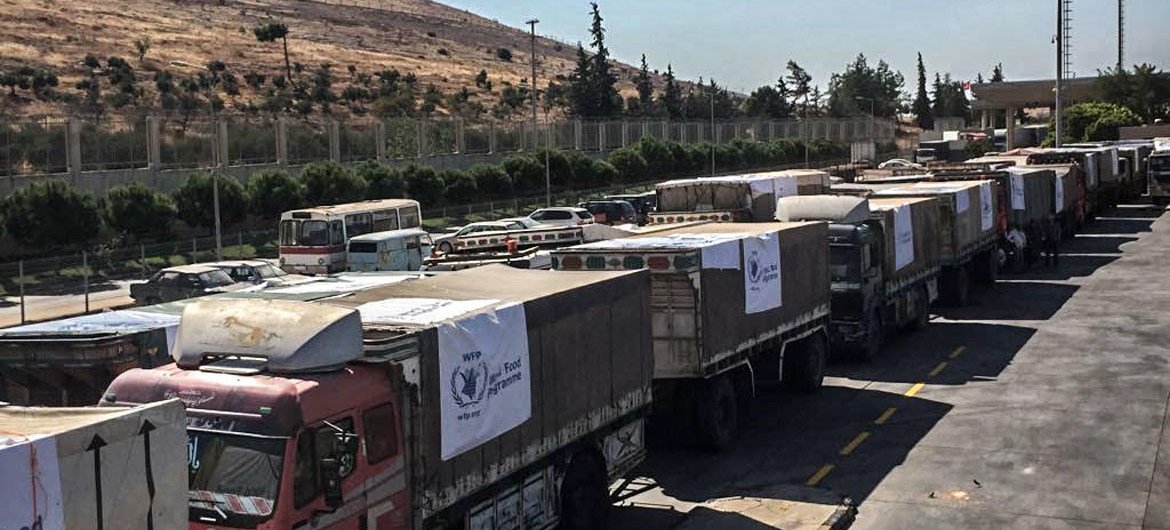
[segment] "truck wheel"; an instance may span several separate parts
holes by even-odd
[[[697,404],[697,420],[701,442],[707,447],[717,451],[724,451],[730,448],[738,428],[738,405],[734,388],[728,375],[725,374],[705,383]]]
[[[929,301],[929,297],[925,285],[917,291],[915,306],[916,312],[914,319],[909,324],[911,329],[917,331],[923,330],[928,326],[930,314]]]
[[[564,530],[590,530],[603,527],[607,516],[609,505],[607,481],[603,467],[596,456],[586,453],[578,453],[572,460],[566,472],[561,488],[561,521],[560,528]]]
[[[860,360],[867,362],[874,360],[880,355],[885,339],[885,327],[881,317],[881,311],[875,308],[868,319],[870,323],[865,342],[858,351],[858,355]]]
[[[824,339],[821,335],[817,334],[800,341],[798,348],[791,357],[791,361],[785,365],[784,379],[791,388],[804,392],[810,393],[819,390],[823,383],[827,353],[827,349],[824,343]],[[787,355],[785,360],[789,361]]]

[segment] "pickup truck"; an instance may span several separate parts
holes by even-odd
[[[188,509],[191,528],[242,529],[501,529],[524,528],[604,529],[609,485],[645,458],[644,417],[650,405],[652,373],[649,276],[646,272],[579,272],[527,271],[496,265],[449,273],[318,301],[202,299],[185,307],[168,367],[127,371],[112,382],[100,405],[121,406],[179,397],[187,406]]]
[[[578,244],[583,241],[583,233],[580,226],[547,226],[535,228],[527,228],[518,222],[480,222],[469,224],[452,234],[434,238],[435,249],[446,254],[476,252],[507,249],[509,242],[515,242],[517,248],[564,246]]]

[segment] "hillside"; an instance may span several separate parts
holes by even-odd
[[[38,97],[28,90],[16,90],[17,96],[0,97],[0,114],[20,115],[64,114],[77,111],[86,94],[75,86],[94,71],[81,63],[88,53],[106,62],[109,56],[123,57],[133,71],[140,94],[128,108],[148,108],[159,103],[153,72],[168,70],[177,80],[205,73],[207,63],[220,60],[241,86],[239,95],[220,94],[228,110],[256,105],[266,91],[261,87],[248,87],[243,76],[257,73],[271,79],[285,72],[281,42],[258,43],[252,31],[259,23],[276,22],[287,24],[290,61],[303,65],[303,71],[293,77],[308,86],[321,63],[332,64],[333,91],[340,96],[347,85],[361,83],[362,76],[389,69],[418,77],[418,99],[431,84],[447,97],[467,87],[472,99],[490,110],[500,99],[507,84],[519,85],[530,76],[529,36],[525,31],[429,0],[329,0],[321,2],[298,0],[104,0],[100,2],[59,2],[51,0],[0,0],[0,71],[9,72],[25,66],[49,71],[61,78],[54,97]],[[556,76],[568,77],[575,61],[575,46],[538,38],[541,89]],[[631,78],[637,70],[629,65],[617,64],[623,95],[634,93]],[[476,86],[475,77],[484,69],[493,87]],[[148,39],[150,46],[140,61],[135,42]],[[511,62],[498,57],[500,48],[511,51]],[[103,99],[116,90],[111,86],[101,86]],[[442,114],[455,112],[441,104],[435,112]],[[582,7],[582,27],[589,23]]]

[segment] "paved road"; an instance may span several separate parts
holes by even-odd
[[[84,292],[79,287],[78,292],[52,296],[25,296],[25,317],[27,321],[39,321],[50,320],[84,313],[86,309]],[[115,281],[91,287],[89,308],[91,312],[132,305],[133,301],[129,296],[129,281]],[[0,296],[0,328],[21,325],[20,296]]]
[[[787,500],[814,497],[821,503],[847,497],[860,508],[854,529],[1018,528],[1170,528],[1170,433],[1165,432],[1170,398],[1170,290],[1170,216],[1149,208],[1128,206],[1109,214],[1066,245],[1060,269],[1016,275],[977,297],[977,305],[936,315],[927,330],[900,338],[874,364],[836,364],[826,388],[815,397],[769,391],[758,404],[737,447],[728,455],[711,455],[682,448],[656,448],[613,515],[615,528],[661,529],[687,526],[687,511],[705,511],[709,499],[741,495]],[[730,512],[711,527],[760,529],[772,527]]]

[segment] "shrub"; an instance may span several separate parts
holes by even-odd
[[[366,198],[371,199],[402,198],[406,196],[406,184],[401,171],[375,161],[367,161],[356,166],[354,170],[355,174],[367,183]]]
[[[314,162],[305,166],[300,175],[300,180],[305,184],[307,202],[317,205],[340,204],[362,200],[365,196],[367,186],[366,181],[357,176],[354,172],[334,161],[327,160]]]
[[[674,170],[677,162],[672,151],[669,143],[663,141],[653,137],[643,137],[634,147],[647,163],[649,174],[656,177],[671,174]]]
[[[501,165],[511,178],[514,190],[521,193],[544,188],[544,174],[543,165],[536,162],[531,156],[516,155],[506,158]]]
[[[200,171],[193,174],[171,195],[178,208],[179,218],[192,227],[214,228],[214,187],[217,179],[218,185],[221,223],[226,225],[242,221],[247,214],[248,202],[245,188],[233,177],[223,177],[216,179],[209,173]]]
[[[512,52],[507,48],[502,47],[497,49],[496,56],[500,59],[504,61],[511,62],[513,58]]]
[[[440,176],[446,188],[444,194],[447,200],[448,204],[467,204],[476,201],[478,194],[478,189],[475,178],[465,172],[454,170],[447,170],[440,173]]]
[[[552,149],[542,149],[544,148],[533,151],[531,155],[540,167],[540,175],[538,187],[542,189],[545,187],[545,169],[546,153],[550,170],[547,175],[550,186],[565,186],[571,184],[574,179],[572,167],[569,160],[564,151]]]
[[[647,162],[636,150],[629,148],[622,148],[611,153],[608,158],[608,162],[616,168],[620,175],[620,179],[626,182],[636,182],[646,178],[649,170]]]
[[[425,206],[434,206],[440,203],[444,195],[446,185],[433,168],[411,164],[404,169],[403,175],[409,197],[418,201]]]
[[[578,151],[570,151],[565,153],[570,169],[572,176],[572,185],[579,188],[588,188],[609,183],[603,180],[597,175],[595,163],[596,160]]]
[[[601,160],[591,159],[591,171],[595,182],[599,185],[607,185],[619,182],[621,177],[619,172],[611,163]]]
[[[498,165],[476,164],[469,169],[467,173],[475,181],[476,185],[480,191],[493,197],[504,197],[510,195],[512,191],[512,181],[511,177],[503,167]]]
[[[306,202],[306,187],[302,181],[293,177],[284,170],[263,170],[253,174],[247,184],[246,189],[253,212],[267,219],[276,219],[283,212],[305,206]]]
[[[1068,142],[1080,142],[1087,141],[1117,139],[1117,130],[1120,126],[1141,125],[1141,119],[1132,110],[1119,105],[1108,103],[1082,103],[1068,107],[1064,112],[1065,124],[1063,141]],[[1055,139],[1054,125],[1050,125],[1048,137],[1050,141]]]
[[[37,181],[14,192],[4,201],[2,209],[6,231],[19,243],[36,249],[50,249],[88,242],[97,236],[101,227],[101,217],[97,206],[92,196],[81,192],[60,180]]]
[[[147,235],[163,235],[168,234],[178,214],[178,210],[173,200],[166,194],[137,182],[128,185],[110,188],[104,202],[104,217],[107,225],[122,233],[139,237]]]

